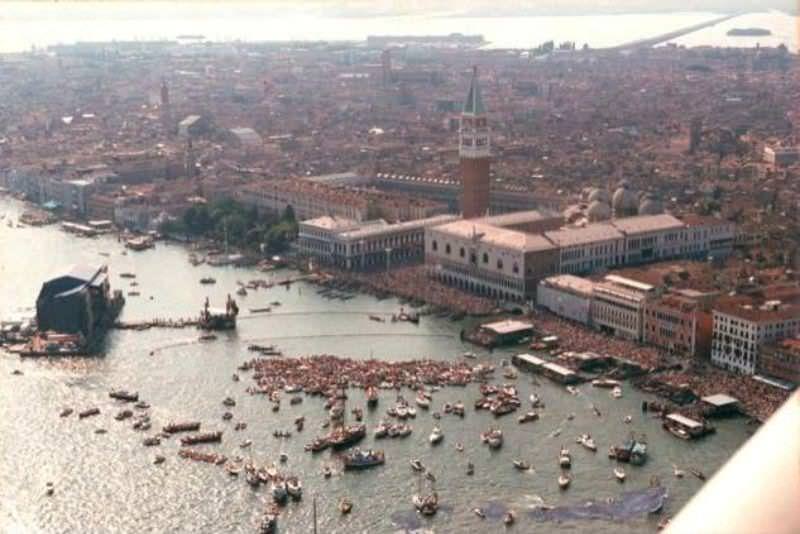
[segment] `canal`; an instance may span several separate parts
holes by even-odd
[[[420,358],[452,359],[471,349],[459,342],[460,323],[426,316],[418,324],[370,321],[368,314],[399,312],[399,301],[360,295],[346,301],[324,299],[313,286],[301,283],[235,296],[242,311],[237,332],[221,334],[215,341],[199,342],[197,330],[112,331],[100,357],[26,360],[0,352],[0,532],[254,532],[269,497],[266,487],[255,491],[217,466],[179,459],[177,439],[155,448],[142,447],[144,434],[112,416],[122,408],[107,395],[115,387],[136,390],[150,405],[154,431],[171,420],[198,419],[206,430],[225,430],[222,443],[197,448],[253,459],[260,464],[277,461],[280,451],[289,455],[285,469],[300,476],[306,490],[302,502],[289,504],[279,520],[280,532],[311,532],[312,496],[316,494],[319,532],[390,532],[419,529],[437,532],[503,531],[500,520],[477,518],[471,509],[492,505],[514,509],[519,518],[512,530],[546,532],[564,530],[608,533],[654,531],[660,517],[640,515],[620,521],[590,520],[536,523],[522,512],[536,504],[563,505],[618,497],[622,492],[647,488],[655,476],[669,493],[663,512],[672,516],[703,484],[691,475],[675,479],[671,465],[700,468],[709,476],[746,440],[749,430],[741,419],[720,421],[717,433],[699,442],[683,442],[662,431],[658,422],[640,411],[641,400],[655,398],[638,392],[626,383],[622,399],[612,399],[608,391],[583,385],[576,397],[544,379],[537,386],[525,372],[514,381],[524,405],[533,391],[547,403],[537,422],[519,425],[514,414],[496,420],[486,411],[475,412],[471,406],[479,395],[477,386],[444,389],[434,394],[433,407],[460,400],[468,407],[465,419],[443,415],[444,443],[434,448],[427,441],[435,420],[424,411],[411,421],[414,431],[408,439],[374,442],[370,432],[394,398],[394,392],[383,391],[378,409],[364,414],[370,435],[361,446],[385,449],[386,465],[363,472],[322,477],[322,466],[336,463],[328,452],[313,456],[302,447],[318,433],[325,416],[320,398],[306,397],[303,403],[272,412],[267,398],[245,394],[250,375],[235,383],[231,378],[238,365],[254,355],[246,349],[251,343],[276,344],[287,356],[321,354],[392,360]],[[128,297],[121,320],[196,316],[205,298],[220,306],[240,281],[271,276],[251,269],[192,267],[185,247],[160,243],[153,250],[123,255],[123,246],[112,237],[85,239],[63,233],[57,225],[41,228],[12,228],[0,223],[0,319],[33,306],[42,281],[73,263],[108,263],[113,287],[129,291],[130,280],[119,277],[121,272],[135,272],[139,297]],[[623,441],[632,431],[647,437],[651,459],[642,467],[628,466],[625,484],[615,481],[606,449]],[[434,474],[442,508],[433,519],[415,520],[411,500],[418,482],[408,463],[418,457]],[[573,482],[567,491],[559,491],[557,456],[562,443],[571,448]],[[504,448],[492,452],[480,443],[479,433],[494,424],[504,429]],[[85,420],[58,417],[61,409],[68,406],[78,410],[97,405],[103,413]],[[289,428],[298,415],[306,416],[305,430],[284,441],[272,437],[274,429]],[[499,366],[514,351],[478,352],[479,360]],[[0,198],[0,212],[15,220],[24,207],[16,201]],[[600,449],[594,454],[575,444],[575,436],[589,431]],[[352,514],[342,517],[335,506],[343,495],[355,503]],[[236,399],[233,421],[222,421],[226,395]],[[533,465],[532,471],[517,472],[511,462],[522,457]],[[347,408],[364,404],[362,392],[350,391]],[[270,313],[254,315],[247,311],[277,301]],[[155,453],[167,456],[164,465],[152,465]],[[199,285],[205,275],[216,278],[216,285]],[[475,476],[464,475],[468,460],[475,465]],[[46,482],[53,481],[56,493],[45,496]],[[232,429],[237,420],[249,424],[243,432]],[[237,445],[247,438],[254,444],[246,450]],[[600,419],[590,409],[592,403],[603,413]],[[463,442],[465,451],[458,453],[453,444]]]

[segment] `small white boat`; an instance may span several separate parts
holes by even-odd
[[[430,406],[430,400],[420,394],[415,399],[415,403],[421,408],[425,410],[428,410]]]
[[[626,477],[626,474],[624,470],[620,467],[615,467],[613,471],[616,478],[619,482],[624,482]]]
[[[594,441],[589,434],[584,434],[577,438],[576,442],[580,444],[587,449],[592,451],[596,453],[597,447]]]
[[[624,423],[629,424],[632,422],[632,416],[628,415],[623,419]]]
[[[567,384],[566,389],[569,393],[573,395],[577,395],[579,391],[578,390],[577,388],[571,385],[568,385]]]
[[[685,474],[685,472],[677,467],[677,465],[673,464],[673,473],[676,478],[683,478]]]
[[[568,449],[562,447],[559,454],[559,466],[563,468],[571,468],[571,457]]]
[[[508,526],[508,525],[512,525],[515,521],[515,515],[513,511],[509,511],[504,514],[503,519],[503,523]]]
[[[444,439],[444,435],[439,426],[435,426],[429,437],[429,442],[433,445],[440,443]]]
[[[520,459],[515,459],[514,461],[513,459],[513,464],[516,469],[524,471],[525,470],[530,470],[531,466],[530,463]]]
[[[622,397],[623,395],[622,388],[619,386],[615,386],[612,390],[611,394],[613,398],[618,399]]]
[[[455,447],[458,452],[463,452],[464,450],[464,446],[460,442],[455,444]]]
[[[565,474],[561,474],[558,479],[558,482],[560,489],[564,490],[565,489],[569,486],[571,482],[571,478],[569,475]]]
[[[485,519],[485,513],[479,508],[474,508],[473,511],[474,514],[478,517],[482,519]]]
[[[471,352],[464,352],[462,355],[462,357],[469,359],[476,359],[477,357],[475,353]]]
[[[252,440],[248,439],[247,439],[240,443],[240,448],[246,448],[252,445]]]
[[[286,483],[286,490],[289,495],[295,500],[299,500],[302,496],[302,485],[298,478],[293,477],[288,479]]]

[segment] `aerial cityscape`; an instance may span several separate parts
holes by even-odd
[[[476,3],[468,31],[451,21],[447,32],[425,33],[406,20],[387,33],[371,30],[367,12],[347,38],[239,38],[232,26],[222,39],[195,32],[161,37],[121,34],[117,40],[82,38],[75,24],[54,37],[29,36],[14,24],[38,26],[18,5],[0,52],[0,472],[0,532],[534,532],[733,532],[697,524],[699,501],[762,468],[736,459],[776,425],[785,442],[767,444],[799,457],[800,433],[775,421],[800,404],[800,68],[797,32],[783,43],[787,19],[800,30],[795,12],[754,12],[746,1],[730,14],[713,2],[679,18],[632,9],[665,22],[614,37],[586,34],[503,47],[479,29],[487,8]],[[737,530],[741,532],[791,532],[800,522],[796,511],[790,521]],[[609,8],[585,17],[628,17],[630,11]],[[197,16],[197,28],[214,26],[205,13]],[[571,2],[564,15],[578,15],[581,2]],[[496,17],[516,16],[506,2]]]

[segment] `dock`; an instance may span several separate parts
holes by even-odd
[[[537,356],[529,354],[519,354],[512,357],[512,363],[519,368],[535,372],[564,385],[573,384],[583,381],[583,378],[577,373],[561,365],[546,360]]]

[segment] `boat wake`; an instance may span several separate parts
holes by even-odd
[[[528,512],[529,516],[539,521],[561,521],[575,519],[590,519],[623,520],[629,519],[645,514],[658,512],[662,507],[669,493],[665,487],[656,486],[640,490],[636,490],[622,493],[618,498],[610,498],[606,500],[592,500],[568,505],[551,507],[541,507]]]

